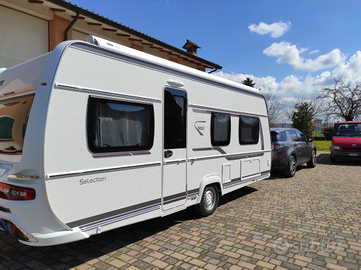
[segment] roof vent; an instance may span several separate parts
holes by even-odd
[[[200,48],[198,45],[191,41],[187,39],[187,41],[183,47],[182,48],[186,49],[188,53],[193,54],[191,55],[197,56],[197,49]]]

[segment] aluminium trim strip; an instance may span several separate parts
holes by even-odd
[[[104,57],[108,57],[115,60],[120,61],[131,63],[133,65],[138,65],[144,68],[151,68],[158,71],[162,71],[166,73],[184,78],[203,82],[203,83],[216,86],[225,89],[236,92],[243,93],[247,95],[254,96],[265,100],[264,96],[260,94],[258,90],[252,90],[247,86],[218,77],[213,75],[209,76],[210,74],[192,69],[192,68],[170,62],[163,59],[155,60],[154,56],[149,55],[152,59],[141,57],[132,53],[131,54],[125,51],[120,52],[116,51],[102,49],[95,45],[88,43],[72,43],[70,47],[80,50],[95,53]],[[241,86],[243,86],[249,89],[246,89]]]
[[[246,179],[236,178],[231,180],[231,182],[223,183],[223,188],[228,188],[233,187],[237,185],[244,184],[249,182],[258,181],[263,179],[267,179],[270,175],[270,172],[268,171],[263,171],[265,172],[261,172],[258,176]]]
[[[176,194],[167,196],[163,198],[163,205],[178,201],[184,200],[185,202],[186,198],[186,194],[187,195],[186,191]]]
[[[77,91],[86,93],[99,95],[104,96],[106,96],[108,100],[110,95],[111,96],[110,98],[111,100],[113,96],[113,99],[121,99],[134,100],[146,102],[151,103],[161,103],[161,100],[159,99],[145,97],[118,93],[99,89],[87,88],[79,86],[69,85],[67,84],[55,83],[55,87],[59,89],[73,91]]]
[[[154,163],[143,164],[124,166],[112,168],[100,169],[87,170],[85,171],[73,172],[69,172],[57,174],[48,174],[46,177],[47,180],[53,180],[70,177],[87,175],[95,173],[103,173],[115,171],[130,170],[136,168],[145,168],[150,167],[161,166],[161,162],[152,162]]]
[[[151,201],[135,205],[105,213],[75,221],[70,222],[66,224],[70,227],[80,227],[82,231],[89,230],[99,226],[106,225],[129,218],[146,213],[157,210],[161,207],[161,199],[156,199]],[[178,194],[173,195],[163,198],[163,204],[165,204],[181,200],[186,200],[187,198],[186,196],[187,192],[183,192]],[[198,195],[199,189],[188,190],[188,195],[194,197]]]
[[[165,161],[165,165],[174,164],[185,163],[186,161],[186,159],[177,159],[179,160]]]
[[[264,151],[247,153],[231,154],[222,154],[210,156],[200,157],[194,157],[187,159],[190,161],[195,161],[211,159],[224,158],[225,158],[228,160],[235,160],[248,158],[259,157],[264,155],[265,153],[270,152],[272,151],[270,150],[266,150]],[[211,150],[209,149],[205,149],[205,151]],[[196,151],[202,151],[198,149],[197,149]],[[212,149],[215,150],[219,150],[217,149]]]
[[[83,231],[87,231],[94,228],[104,225],[107,225],[113,223],[136,216],[146,213],[156,210],[160,208],[160,206],[156,206],[154,207],[153,207],[136,212],[125,215],[112,219],[98,223],[82,228],[80,229]]]
[[[242,116],[240,115],[249,116],[267,117],[269,116],[263,114],[249,113],[232,110],[228,110],[220,108],[203,106],[204,105],[193,104],[189,104],[189,107],[192,108],[204,110],[209,111],[214,111],[224,113],[228,113],[232,115],[237,114],[234,116]]]
[[[155,210],[160,208],[161,203],[161,199],[154,199],[154,200],[142,203],[135,205],[133,205],[108,212],[85,218],[78,220],[73,221],[66,223],[70,228],[79,227],[82,231],[85,228],[95,227],[101,224],[106,224],[115,222],[123,219],[128,218],[144,213]]]

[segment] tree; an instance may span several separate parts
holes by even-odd
[[[307,137],[312,137],[314,129],[313,118],[315,114],[315,112],[313,106],[308,102],[304,101],[302,102],[296,103],[294,107],[294,110],[291,115],[292,125],[293,128],[297,128],[299,130]]]
[[[286,104],[285,102],[281,100],[276,98],[275,94],[269,89],[268,88],[268,92],[264,93],[263,94],[265,98],[267,105],[269,120],[270,125],[273,126],[279,122],[281,122],[284,120],[281,115],[285,112],[284,111]]]
[[[246,79],[242,81],[243,84],[248,86],[253,87],[255,86],[255,84],[252,79],[251,80],[248,76]]]
[[[322,89],[322,97],[327,99],[330,102],[328,106],[328,113],[339,116],[343,118],[347,121],[352,121],[356,118],[361,115],[361,82],[356,82],[353,84],[349,83],[345,83],[342,78],[337,78],[339,79],[334,79],[335,83],[333,88],[326,88]]]

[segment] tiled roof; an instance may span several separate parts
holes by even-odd
[[[68,1],[62,0],[44,0],[66,9],[79,13],[80,16],[84,16],[89,18],[95,21],[99,21],[99,22],[110,26],[121,31],[137,37],[145,41],[177,53],[185,57],[192,59],[201,63],[209,68],[218,69],[222,69],[222,67],[216,64],[194,55],[190,54],[185,51],[168,44],[152,37],[143,33],[126,26],[115,21],[88,10],[78,6]]]

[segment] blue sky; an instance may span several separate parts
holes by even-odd
[[[202,48],[198,50],[198,56],[220,65],[224,68],[214,74],[239,82],[250,76],[256,84],[256,88],[273,91],[277,97],[291,103],[298,98],[314,98],[323,87],[333,87],[334,78],[343,77],[347,82],[361,81],[361,0],[355,0],[251,0],[126,0],[104,0],[100,1],[78,0],[71,0],[72,3],[178,48],[182,48],[188,38]]]

